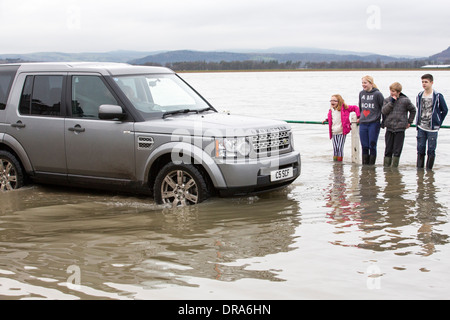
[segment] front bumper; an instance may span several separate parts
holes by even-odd
[[[282,188],[292,183],[301,173],[301,160],[300,153],[294,151],[289,153],[270,158],[260,159],[254,161],[242,160],[236,160],[231,163],[230,162],[217,164],[221,171],[226,182],[227,188],[217,188],[221,196],[225,196],[249,194],[259,193]],[[293,167],[293,177],[273,182],[271,181],[270,172],[274,170],[283,169],[289,167]]]

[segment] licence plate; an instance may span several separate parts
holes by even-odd
[[[293,168],[291,167],[288,168],[280,169],[279,170],[271,171],[271,182],[277,181],[293,177]]]

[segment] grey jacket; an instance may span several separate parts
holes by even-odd
[[[359,106],[361,115],[360,116],[360,123],[364,123],[379,122],[381,118],[381,110],[383,103],[384,98],[381,92],[376,88],[374,88],[369,92],[362,90],[359,95]]]
[[[383,123],[385,128],[389,131],[395,132],[404,131],[407,127],[407,123],[412,124],[414,120],[416,113],[416,109],[407,96],[402,93],[396,101],[391,97],[385,98],[382,109],[382,113],[384,116]]]

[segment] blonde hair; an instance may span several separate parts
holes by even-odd
[[[367,75],[363,77],[362,76],[362,80],[365,80],[370,83],[373,87],[378,89],[378,88],[374,82],[374,80],[372,76]]]
[[[348,109],[348,105],[345,102],[341,95],[337,94],[335,94],[331,96],[334,97],[337,99],[338,103],[337,108],[336,106],[336,110],[341,111],[342,107],[344,107],[344,109]]]
[[[396,91],[397,92],[401,92],[402,90],[402,85],[398,82],[394,82],[394,83],[390,85],[389,89],[392,90]]]

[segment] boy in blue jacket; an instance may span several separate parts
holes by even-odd
[[[426,169],[432,169],[435,159],[435,153],[437,142],[438,132],[448,112],[448,109],[444,97],[433,89],[433,76],[430,74],[426,74],[421,77],[424,90],[418,94],[416,102],[417,108],[417,168],[423,168],[425,164],[425,152],[427,151],[427,158]]]

